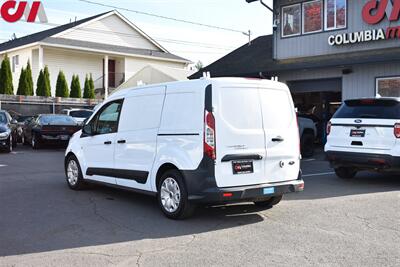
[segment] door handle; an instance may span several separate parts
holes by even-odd
[[[126,142],[126,140],[118,140],[117,143],[120,144],[125,144]]]
[[[111,141],[107,141],[103,143],[106,145],[111,145],[113,143]]]
[[[282,142],[285,140],[281,137],[279,136],[271,139],[273,140],[271,141],[276,142]]]

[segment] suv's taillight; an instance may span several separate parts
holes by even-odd
[[[326,128],[326,133],[327,137],[331,132],[331,129],[332,125],[330,121],[329,121]]]
[[[396,123],[394,126],[394,134],[396,138],[400,138],[400,123]]]
[[[204,153],[209,157],[214,160],[216,159],[216,142],[215,123],[215,119],[212,113],[207,111],[205,113],[205,122],[204,143]]]

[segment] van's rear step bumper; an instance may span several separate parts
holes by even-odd
[[[390,155],[380,154],[361,153],[349,152],[343,152],[327,151],[326,154],[327,159],[331,164],[331,166],[335,168],[340,167],[352,167],[369,170],[372,169],[377,169],[384,170],[388,169],[395,170],[400,170],[400,157],[394,157]]]
[[[264,184],[257,185],[251,186],[235,187],[225,188],[212,188],[204,191],[199,194],[189,195],[189,200],[193,202],[208,203],[229,203],[246,202],[261,201],[266,200],[272,197],[294,192],[299,192],[304,190],[304,182],[301,178],[293,181],[280,183]]]

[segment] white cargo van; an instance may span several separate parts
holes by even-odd
[[[278,203],[285,193],[302,191],[304,186],[300,170],[299,135],[294,107],[289,90],[286,85],[274,81],[233,78],[219,78],[177,82],[142,87],[123,90],[112,95],[91,117],[80,132],[76,133],[70,141],[65,157],[65,170],[69,187],[75,190],[80,189],[88,182],[95,182],[155,195],[164,214],[170,218],[184,218],[191,214],[196,204],[231,203],[246,201],[251,201],[261,206],[270,207]]]

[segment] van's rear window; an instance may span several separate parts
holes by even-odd
[[[349,100],[344,103],[338,110],[335,114],[333,118],[360,118],[383,119],[400,119],[400,102],[394,100],[368,99],[364,99],[360,100]]]

